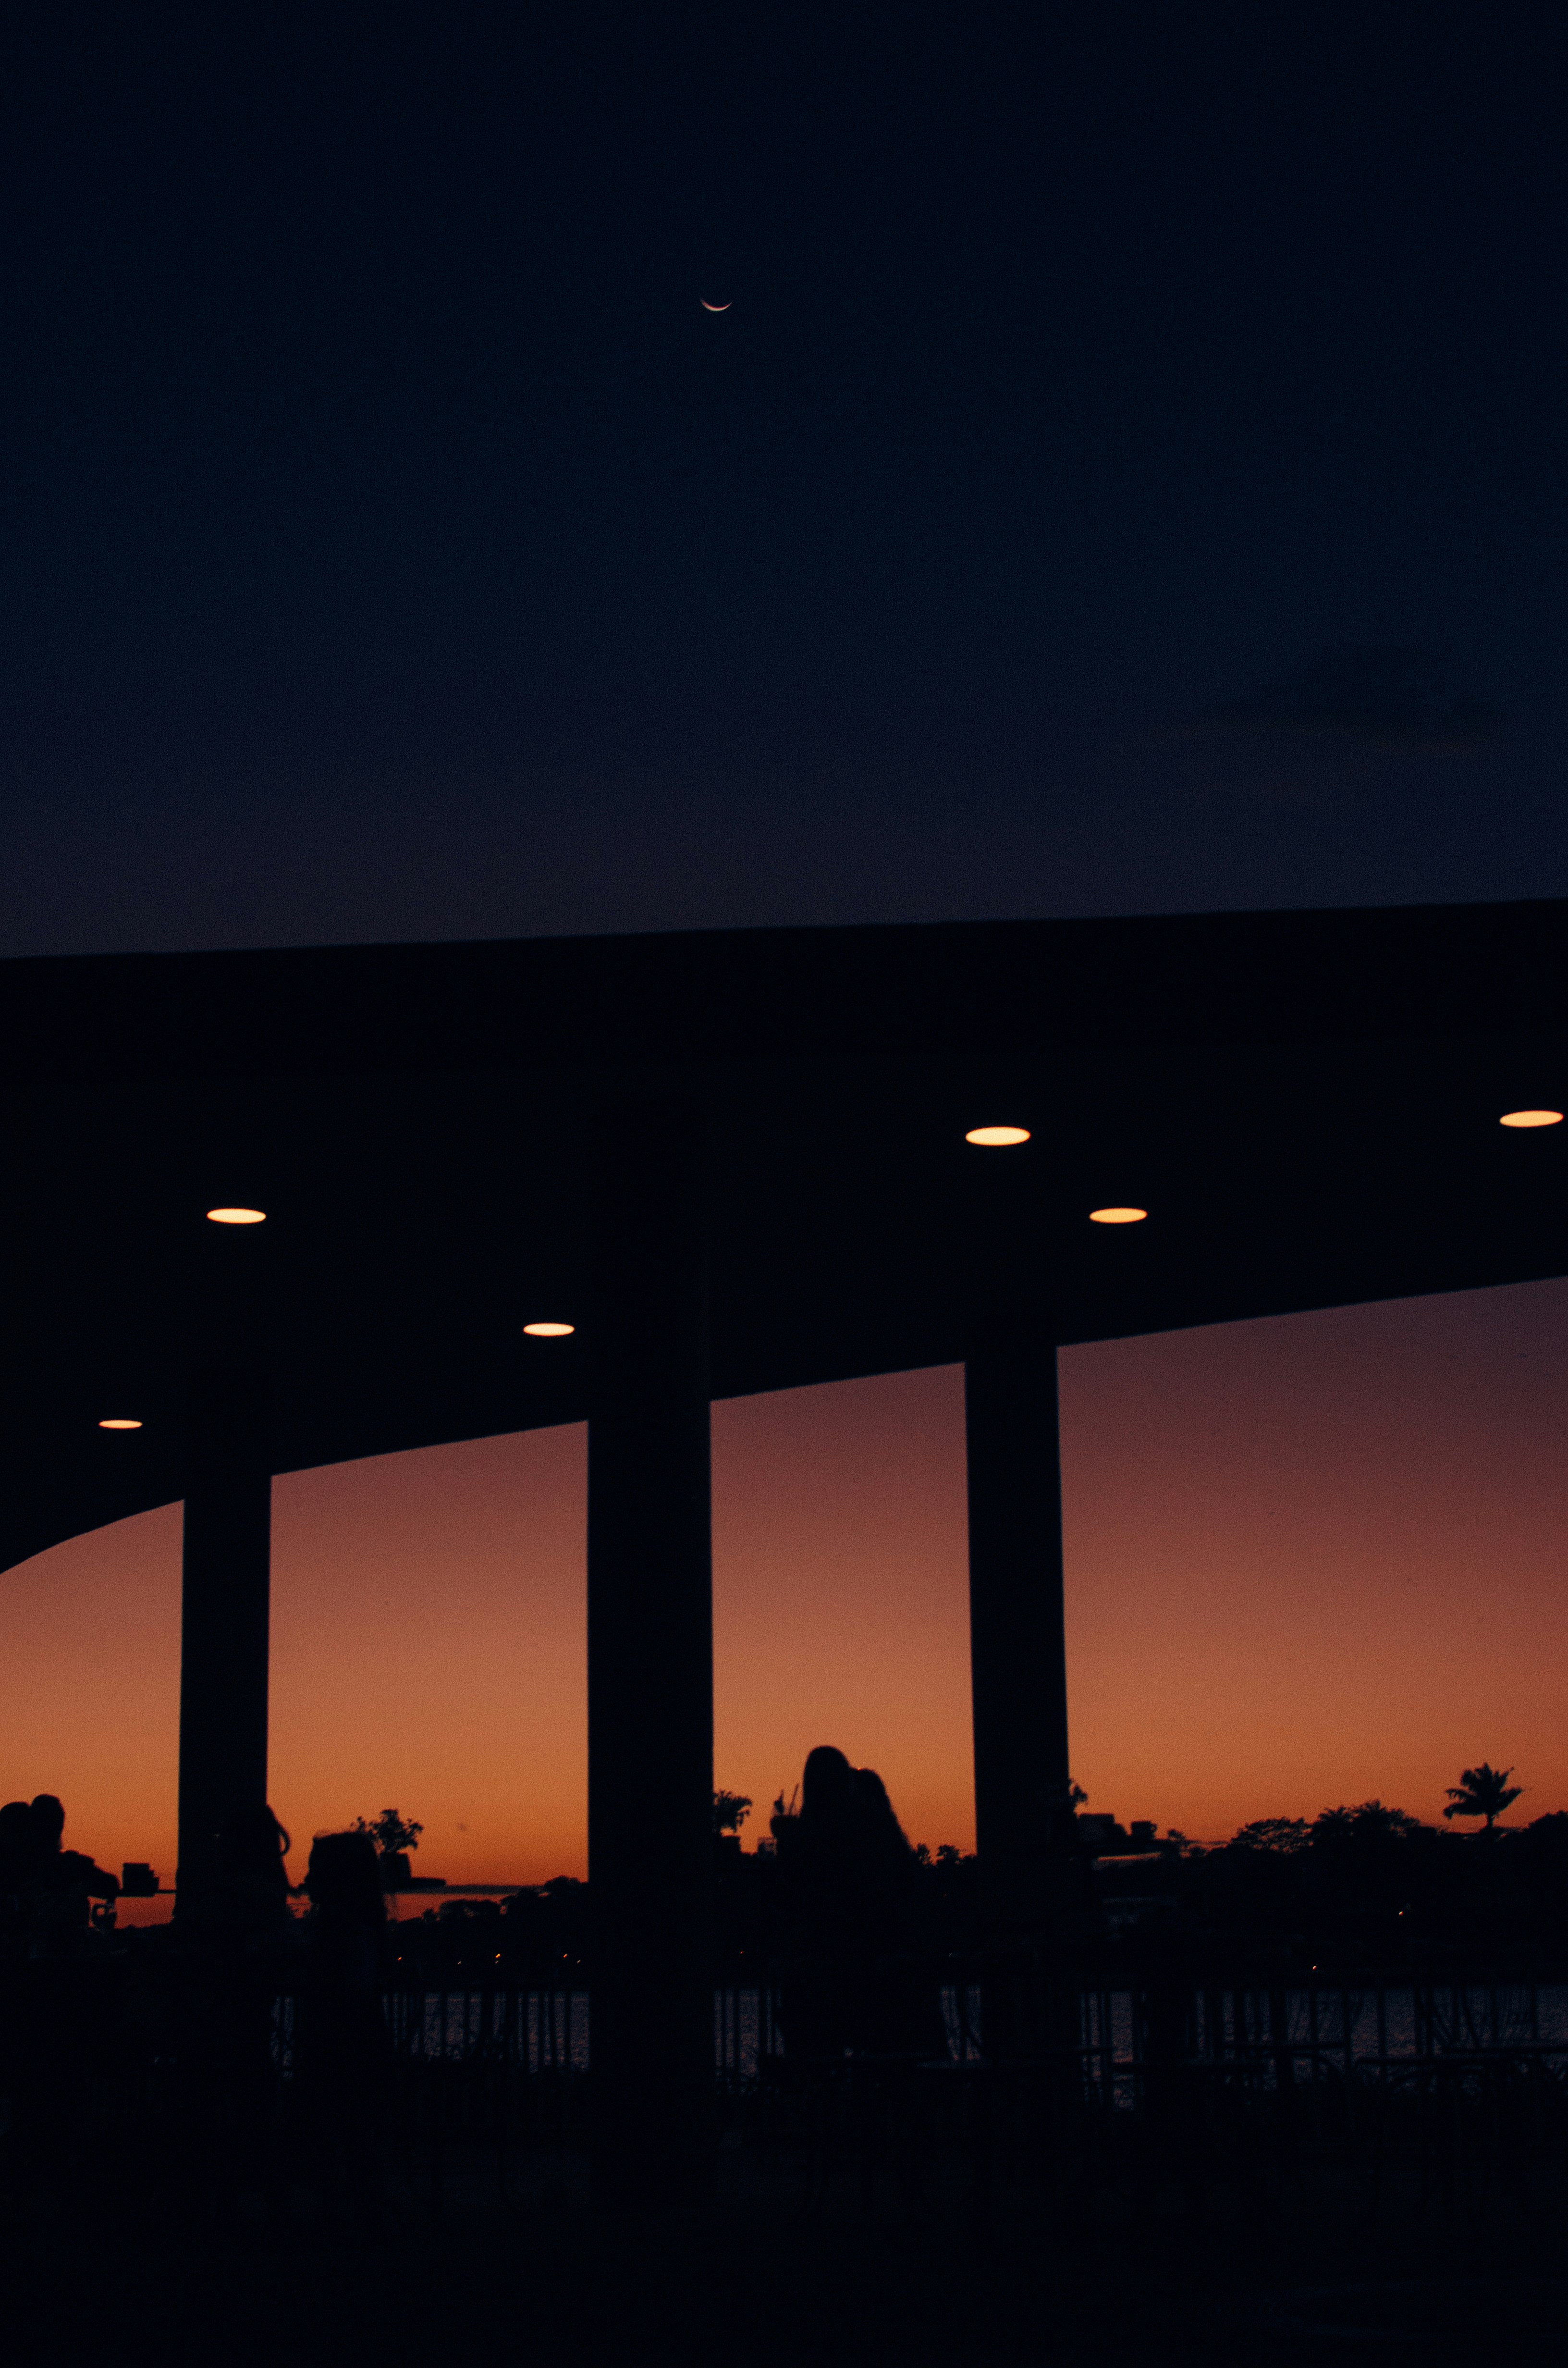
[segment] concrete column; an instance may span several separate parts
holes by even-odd
[[[179,1904],[187,1904],[209,1873],[218,1830],[230,1810],[267,1799],[270,1514],[268,1393],[260,1373],[230,1364],[199,1366],[192,1375],[184,1515],[178,1793]]]
[[[714,2068],[712,1929],[712,1680],[710,1420],[702,1118],[687,1108],[625,1104],[597,1129],[595,1276],[591,1303],[588,1531],[589,1856],[594,1929],[591,2040],[597,2196],[607,2203],[699,2194],[710,2173]]]
[[[1040,1951],[1059,1918],[1071,1837],[1056,1349],[1025,1304],[991,1313],[973,1328],[966,1372],[971,1676],[978,1855],[988,1924],[997,1941]]]

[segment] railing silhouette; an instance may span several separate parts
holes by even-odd
[[[1526,2165],[1568,2172],[1568,1982],[1364,1974],[1352,1978],[1141,1977],[1125,1970],[1056,1982],[1044,2028],[1055,2039],[1010,2055],[985,2051],[984,1982],[949,1965],[941,1988],[947,2054],[917,2060],[865,2053],[835,2064],[791,2059],[780,2026],[780,1987],[757,1979],[714,1986],[715,2127],[794,2168],[807,2199],[849,2177],[987,2202],[1000,2180],[1047,2181],[1076,2193],[1147,2174],[1247,2179],[1269,2186],[1323,2166],[1357,2177],[1365,2209],[1490,2208],[1515,2193]],[[415,2182],[438,2207],[456,2164],[483,2158],[514,2198],[581,2156],[593,2119],[591,1990],[587,1982],[463,1980],[400,1984],[385,1998],[392,2056],[392,2127]],[[292,2009],[279,2001],[278,2066],[287,2103]]]
[[[1568,1982],[1364,1974],[1325,1981],[1306,1977],[1141,1981],[1125,1974],[1067,1981],[1073,2028],[1027,2053],[1069,2058],[1078,2066],[1084,2100],[1114,2109],[1135,2092],[1151,2062],[1256,2071],[1267,2085],[1284,2079],[1287,2066],[1305,2078],[1511,2058],[1568,2063]],[[460,1975],[444,1982],[398,1983],[384,1994],[395,2056],[408,2062],[492,2061],[528,2077],[585,2073],[591,2068],[591,1984],[468,1979]],[[756,2081],[789,2055],[780,2026],[778,1983],[751,1980],[714,1986],[715,2073],[731,2083]],[[938,1983],[949,2064],[986,2064],[983,1981],[964,1972]],[[280,2060],[287,2069],[293,2014],[286,1999],[279,2009]]]
[[[1127,2177],[1273,2182],[1318,2167],[1355,2175],[1374,2209],[1392,2195],[1473,2203],[1517,2193],[1521,2166],[1548,2167],[1553,2194],[1568,2172],[1568,1980],[1487,1975],[1240,1973],[1126,1959],[1102,1967],[1000,1976],[994,1964],[932,1960],[926,1975],[941,2001],[946,2046],[920,2055],[871,2048],[831,2062],[790,2052],[787,1987],[753,1976],[716,1981],[713,1992],[714,2131],[731,2144],[758,2148],[810,2197],[851,2176],[984,2197],[1001,2181],[1056,2180],[1064,2191],[1118,2192]],[[419,2192],[438,2202],[449,2179],[497,2175],[509,2200],[579,2178],[594,2124],[592,1984],[585,1968],[557,1961],[528,1980],[522,1966],[394,1980],[385,1990],[385,2077],[358,2092]],[[217,2026],[196,2011],[198,1992],[149,1956],[142,1987],[119,1997],[119,1968],[96,1965],[78,1994],[88,2061],[100,2124],[134,2131],[136,2146],[174,2164],[191,2137],[213,2144],[201,2090]],[[267,2109],[281,2144],[277,2159],[310,2167],[324,2093],[295,2054],[301,1999],[277,1999]],[[909,1965],[890,1987],[889,2029],[908,2028]],[[864,1983],[858,1985],[858,2026],[866,2029]]]

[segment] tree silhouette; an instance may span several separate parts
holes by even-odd
[[[1496,1819],[1520,1796],[1523,1788],[1510,1786],[1507,1781],[1513,1770],[1496,1770],[1484,1761],[1474,1768],[1462,1770],[1460,1785],[1448,1788],[1448,1804],[1442,1812],[1446,1820],[1460,1817],[1484,1817],[1486,1832],[1492,1832]]]
[[[395,1807],[382,1810],[375,1819],[357,1818],[349,1830],[366,1834],[374,1841],[381,1855],[388,1858],[417,1848],[419,1837],[424,1830],[422,1822],[402,1818]]]
[[[733,1833],[737,1835],[753,1804],[751,1797],[716,1789],[713,1795],[713,1813],[714,1829],[717,1834]]]
[[[1313,1845],[1330,1847],[1352,1841],[1361,1843],[1405,1839],[1421,1832],[1420,1819],[1396,1807],[1388,1807],[1375,1798],[1352,1807],[1344,1805],[1324,1810],[1312,1823],[1310,1839]]]
[[[1307,1821],[1301,1818],[1266,1817],[1252,1821],[1239,1829],[1232,1839],[1230,1848],[1267,1851],[1285,1856],[1294,1855],[1307,1848],[1311,1836]]]

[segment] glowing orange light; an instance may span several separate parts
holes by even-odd
[[[965,1139],[968,1144],[984,1147],[1009,1147],[1024,1144],[1030,1140],[1030,1131],[1022,1127],[1000,1125],[977,1127],[967,1132]]]
[[[1131,1224],[1146,1220],[1149,1212],[1142,1208],[1132,1206],[1108,1206],[1090,1212],[1090,1221],[1101,1224]]]
[[[106,1430],[118,1431],[131,1431],[138,1430],[143,1427],[141,1419],[125,1417],[101,1418],[97,1427]]]
[[[1513,1129],[1533,1129],[1551,1126],[1562,1122],[1563,1113],[1558,1110],[1543,1109],[1516,1110],[1503,1115],[1500,1120],[1501,1125]]]
[[[532,1338],[551,1338],[567,1337],[574,1334],[575,1326],[569,1323],[551,1321],[529,1322],[522,1327],[525,1334]]]
[[[208,1211],[206,1214],[209,1222],[229,1225],[249,1225],[266,1222],[266,1212],[258,1210],[242,1207],[219,1207]]]

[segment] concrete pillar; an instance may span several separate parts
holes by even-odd
[[[971,1676],[978,1853],[985,1918],[992,1938],[1022,1979],[1028,1968],[1042,1972],[1070,1891],[1072,1866],[1056,1354],[1054,1344],[1024,1304],[991,1313],[973,1327],[966,1372]],[[994,1985],[986,2002],[987,2046],[1023,2046],[1026,2024],[1039,2019],[1018,2003],[1017,1987]]]
[[[208,1364],[193,1372],[189,1404],[183,1544],[178,1794],[179,1904],[187,1905],[210,1871],[217,1832],[230,1810],[267,1799],[270,1514],[270,1452],[267,1387],[259,1372],[233,1365]]]
[[[589,1856],[594,1929],[591,2042],[597,2197],[609,2203],[699,2195],[710,2171],[714,2055],[712,1930],[712,1674],[710,1426],[703,1121],[694,1110],[664,1104],[628,1103],[599,1126],[597,1140],[595,1279],[591,1300],[588,1535]]]

